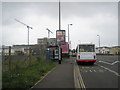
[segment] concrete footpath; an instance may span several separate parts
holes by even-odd
[[[31,90],[34,90],[36,88],[75,88],[74,83],[74,60],[69,59],[67,60],[63,60],[61,64],[57,64],[56,68],[52,71],[46,76],[45,77],[44,79],[43,79],[34,86]]]

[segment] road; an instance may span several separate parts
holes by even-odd
[[[111,56],[107,55],[109,56],[105,55],[107,56],[100,55],[102,56],[97,56],[97,63],[96,61],[95,65],[91,66],[93,65],[78,65],[81,77],[82,77],[81,80],[85,87],[86,88],[118,88],[118,78],[120,75],[118,73],[118,66],[119,62],[118,60],[118,56]]]

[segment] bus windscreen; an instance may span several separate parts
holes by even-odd
[[[79,52],[95,52],[95,50],[94,45],[79,45]]]

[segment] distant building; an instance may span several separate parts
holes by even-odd
[[[109,54],[110,53],[110,49],[112,48],[104,46],[102,47],[97,47],[96,49],[96,53],[105,54]]]
[[[23,51],[29,47],[26,45],[13,45],[14,50],[16,54],[19,53],[26,53]]]
[[[56,38],[50,38],[49,41],[49,45],[54,45],[52,46],[56,45]]]
[[[36,44],[32,45],[29,45],[29,47],[28,49],[28,45],[13,45],[14,50],[16,54],[20,54],[21,53],[22,54],[35,53],[35,52],[37,49],[35,48],[38,48],[38,45]]]
[[[37,44],[42,44],[47,45],[48,41],[48,39],[46,38],[40,38],[37,40]]]
[[[113,46],[112,48],[111,46],[110,53],[111,54],[120,54],[120,46]]]
[[[99,53],[99,47],[96,47],[95,50],[96,53]]]
[[[38,44],[44,45],[48,46],[46,45],[56,45],[56,38],[48,38],[50,39],[46,38],[39,38],[37,41]]]
[[[36,40],[38,41],[37,42],[39,51],[40,54],[44,54],[45,50],[48,50],[46,49],[50,46],[55,46],[56,44],[56,38],[48,38],[50,39],[46,38],[40,38]]]
[[[104,46],[103,46],[100,51],[102,54],[109,54],[110,53],[110,49],[112,48]]]
[[[9,55],[9,46],[2,46],[2,48],[0,48],[0,55],[4,54],[5,55]],[[14,49],[15,48],[11,47],[11,55],[14,55],[15,53]]]
[[[120,46],[108,47],[105,46],[101,47],[96,47],[96,53],[97,53],[100,54],[98,53],[103,54],[120,54]]]

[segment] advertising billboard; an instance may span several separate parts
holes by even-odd
[[[69,51],[68,46],[68,42],[64,42],[66,43],[64,45],[60,45],[60,46],[62,49],[62,53],[68,53],[68,49]]]
[[[60,45],[65,44],[65,30],[56,30],[56,34],[57,44]]]

